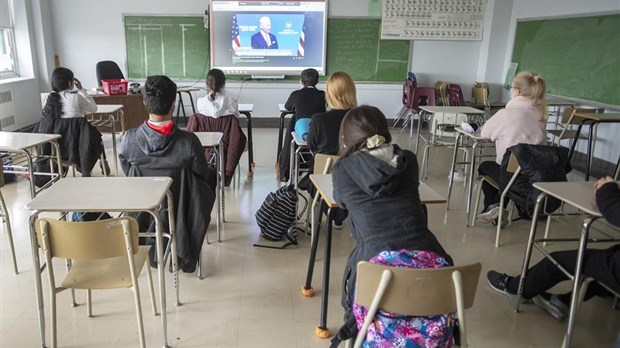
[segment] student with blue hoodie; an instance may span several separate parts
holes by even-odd
[[[418,190],[419,184],[419,170],[416,156],[411,151],[402,149],[397,144],[390,144],[391,138],[386,118],[380,110],[371,106],[364,105],[350,110],[343,119],[340,132],[340,159],[335,163],[333,171],[334,198],[340,207],[348,210],[350,231],[355,241],[355,245],[349,257],[344,274],[342,304],[345,310],[345,323],[335,340],[336,342],[356,335],[355,320],[352,309],[357,262],[364,260],[368,260],[386,250],[396,251],[403,249],[433,251],[453,265],[453,261],[427,226],[426,210],[421,203]]]

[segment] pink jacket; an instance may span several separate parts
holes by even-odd
[[[518,96],[509,101],[506,105],[506,108],[499,111],[484,124],[481,131],[481,136],[489,138],[495,142],[496,148],[496,162],[500,165],[506,149],[514,145],[522,143],[536,145],[545,144],[547,139],[546,130],[546,123],[539,120],[539,111],[535,100]]]

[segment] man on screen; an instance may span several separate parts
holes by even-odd
[[[271,22],[270,17],[264,16],[259,19],[259,25],[260,31],[251,37],[251,47],[255,49],[278,49],[278,44],[275,35],[270,34],[271,26]]]

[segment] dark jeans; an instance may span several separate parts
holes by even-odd
[[[582,274],[604,284],[620,293],[620,243],[610,248],[601,250],[595,249],[588,249],[585,251],[584,260],[582,268]],[[547,290],[560,282],[568,279],[562,271],[551,262],[547,257],[539,262],[528,270],[523,293],[524,298],[529,299],[541,294]],[[577,255],[577,250],[569,250],[550,253],[567,271],[574,273]],[[585,296],[584,301],[596,295],[606,294],[608,291],[596,283],[591,283]],[[515,293],[518,291],[518,287],[520,276],[516,276],[510,280],[507,287],[510,292]],[[570,303],[569,297],[565,303]]]
[[[278,158],[279,168],[278,168],[281,181],[288,181],[289,176],[290,156],[291,145],[292,137],[291,132],[295,131],[295,124],[297,120],[297,116],[293,115],[290,121],[284,137],[283,146],[281,150],[280,154]]]
[[[485,181],[484,181],[482,185],[482,189],[484,196],[484,210],[486,210],[490,205],[500,203],[500,194],[499,190],[494,187]],[[493,161],[485,161],[479,164],[478,171],[479,175],[485,175],[490,177],[499,183],[500,165]]]

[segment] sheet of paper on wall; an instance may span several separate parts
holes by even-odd
[[[486,0],[383,0],[382,7],[381,39],[391,39],[400,40],[404,39],[421,40],[482,40],[486,5]]]

